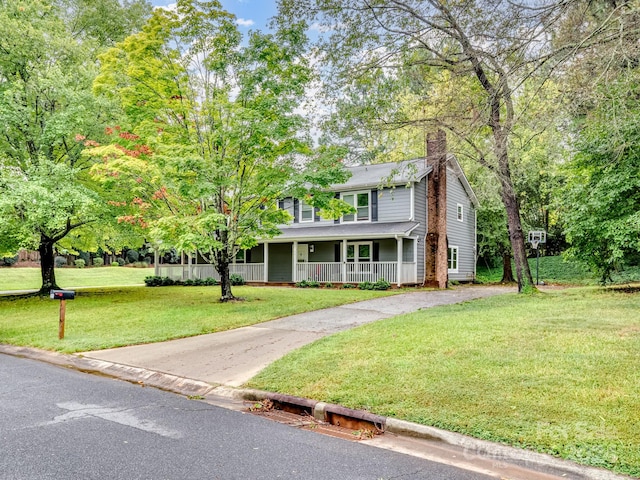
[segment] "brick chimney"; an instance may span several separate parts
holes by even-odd
[[[432,170],[427,179],[427,233],[425,243],[425,286],[440,288],[447,288],[448,280],[448,270],[447,218],[446,205],[447,201],[446,190],[447,168],[446,136],[444,131],[439,130],[429,133],[426,140],[427,145],[426,166],[431,166]]]

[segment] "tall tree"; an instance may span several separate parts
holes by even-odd
[[[95,224],[105,209],[87,174],[88,164],[79,155],[84,146],[84,136],[98,137],[100,129],[100,113],[105,110],[92,96],[91,87],[95,72],[95,52],[106,43],[118,39],[105,30],[98,38],[92,35],[88,26],[99,27],[99,19],[85,19],[82,33],[72,28],[78,25],[70,20],[82,18],[87,12],[83,8],[94,6],[99,2],[87,0],[51,2],[45,0],[0,2],[0,248],[5,254],[20,248],[38,248],[41,260],[42,293],[57,287],[54,268],[54,247],[75,232],[77,240],[83,231],[90,237],[95,230]],[[108,2],[118,7],[120,15],[128,14],[128,5],[122,6],[117,2]],[[135,2],[140,12],[145,12],[141,2]]]
[[[342,88],[332,87],[338,95],[362,90],[361,78],[367,78],[373,72],[382,77],[399,76],[402,71],[413,70],[413,78],[409,85],[414,95],[420,95],[425,108],[404,121],[427,126],[445,128],[458,137],[472,149],[475,160],[494,173],[500,185],[500,196],[506,212],[512,253],[514,257],[519,291],[533,284],[527,261],[518,194],[514,184],[514,160],[511,141],[514,130],[528,104],[522,86],[541,72],[539,85],[546,80],[549,71],[583,45],[586,37],[554,46],[550,43],[552,30],[568,13],[571,2],[540,1],[519,3],[502,0],[468,0],[454,3],[437,0],[279,0],[281,22],[293,18],[307,20],[310,24],[321,25],[326,34],[320,37],[318,45],[332,66],[329,75]],[[587,37],[600,27],[594,23],[582,32]],[[396,127],[401,118],[391,122]],[[380,122],[381,129],[390,122]],[[536,88],[530,87],[529,92],[535,93]]]
[[[96,92],[118,99],[127,115],[130,132],[120,131],[112,145],[95,149],[90,153],[105,160],[94,168],[94,174],[121,199],[124,191],[129,192],[128,201],[123,202],[122,219],[147,227],[153,239],[189,252],[197,252],[215,267],[221,278],[221,301],[233,300],[228,266],[239,251],[256,245],[259,238],[268,238],[279,233],[277,226],[288,221],[288,214],[278,208],[278,199],[288,196],[300,198],[332,215],[341,213],[343,206],[325,189],[333,182],[345,180],[345,172],[336,152],[329,150],[313,151],[304,118],[296,112],[312,77],[305,55],[306,40],[300,25],[291,24],[270,35],[253,32],[244,46],[232,15],[224,11],[218,1],[179,0],[174,11],[157,10],[141,33],[131,36],[99,58],[103,69],[95,84]],[[131,202],[140,208],[131,212]]]
[[[566,234],[571,245],[568,254],[585,264],[600,276],[603,283],[611,279],[611,273],[627,264],[639,263],[640,239],[640,122],[640,107],[637,100],[640,95],[640,69],[633,67],[613,81],[599,88],[600,98],[597,108],[592,109],[579,132],[576,155],[567,166],[570,182],[562,198],[562,202],[566,223]]]

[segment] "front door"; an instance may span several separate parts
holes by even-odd
[[[371,281],[371,272],[372,250],[373,252],[372,242],[351,242],[347,244],[347,278],[349,282],[356,282]]]
[[[307,244],[298,244],[297,249],[297,262],[301,263],[305,263],[309,261],[309,245]]]

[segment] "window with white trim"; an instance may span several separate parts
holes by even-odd
[[[303,201],[300,201],[299,205],[300,211],[300,222],[314,222],[314,207],[310,205]]]
[[[448,273],[458,273],[458,263],[459,259],[458,254],[458,246],[448,246]]]
[[[245,263],[246,261],[246,250],[239,250],[236,255],[234,261],[234,263]]]
[[[343,215],[342,220],[344,222],[348,222],[369,221],[371,217],[370,208],[371,208],[370,195],[370,191],[358,192],[342,194],[342,200],[355,208],[356,212],[351,214],[347,214]]]
[[[463,222],[464,218],[464,207],[463,205],[458,203],[457,206],[457,220],[461,222]]]

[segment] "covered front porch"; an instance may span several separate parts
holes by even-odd
[[[382,279],[398,286],[418,283],[418,238],[410,235],[417,224],[411,221],[398,224],[377,224],[341,226],[292,228],[284,229],[282,235],[268,241],[262,242],[254,248],[241,252],[230,267],[230,273],[242,276],[246,283],[296,283],[304,280],[322,283],[348,283],[375,282]],[[190,257],[181,265],[157,265],[155,275],[166,276],[176,279],[220,278],[212,265],[195,263]]]

